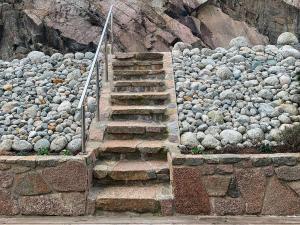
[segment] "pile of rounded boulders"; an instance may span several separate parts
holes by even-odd
[[[22,59],[15,59],[10,62],[0,60],[0,155],[21,154],[42,150],[40,149],[48,150],[50,154],[59,154],[65,149],[69,150],[72,154],[78,153],[81,148],[81,113],[77,108],[94,54],[90,52],[82,53],[72,53],[64,54],[56,53],[51,56],[46,55],[42,52],[34,51],[29,53],[27,57]],[[95,91],[95,81],[93,80],[88,91],[86,121],[88,126],[91,122],[96,108]]]
[[[183,43],[177,43],[172,52],[176,86],[180,130],[182,147],[187,146],[196,146],[206,149],[221,149],[229,145],[244,148],[252,147],[263,144],[273,146],[279,145],[281,140],[281,133],[288,127],[292,127],[300,124],[300,97],[296,73],[300,72],[300,52],[296,49],[300,46],[297,37],[290,33],[283,33],[278,39],[277,45],[264,45],[251,46],[246,37],[237,37],[230,42],[228,50],[220,47],[213,50],[207,48],[199,49]]]

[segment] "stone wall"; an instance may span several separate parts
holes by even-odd
[[[300,215],[300,200],[299,196],[300,192],[300,154],[295,154],[249,155],[203,155],[199,156],[187,155],[181,155],[173,156],[173,169],[172,173],[173,179],[173,188],[175,200],[176,213],[188,214],[223,215]]]
[[[90,186],[91,180],[90,178],[94,160],[94,156],[92,153],[82,156],[67,157],[57,156],[29,156],[25,157],[15,156],[0,156],[0,215],[53,215],[76,216],[86,214],[87,202],[87,196]]]

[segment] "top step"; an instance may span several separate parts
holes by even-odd
[[[120,61],[136,61],[134,60],[141,61],[146,61],[153,60],[158,61],[163,59],[163,54],[159,53],[116,53],[116,56],[115,54],[114,59],[116,59]]]

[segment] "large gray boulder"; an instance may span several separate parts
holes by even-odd
[[[46,56],[45,55],[43,52],[37,51],[33,51],[29,53],[27,57],[32,61],[30,62],[36,63],[41,62],[42,57]]]
[[[49,149],[50,145],[50,142],[46,139],[41,139],[39,140],[35,143],[34,148],[35,151],[39,151],[41,149]]]
[[[253,128],[255,129],[251,129],[247,131],[247,134],[250,139],[256,141],[263,140],[265,135],[264,134],[263,130],[259,128]]]
[[[222,79],[222,80],[226,80],[232,78],[233,74],[231,70],[226,66],[222,66],[218,68],[216,72],[216,75]]]
[[[299,43],[298,39],[295,34],[288,32],[284,32],[286,33],[283,33],[278,37],[277,42],[278,45],[294,45]]]
[[[299,59],[300,57],[300,52],[296,49],[289,45],[284,45],[279,51],[284,58],[293,57],[297,59]]]
[[[197,134],[191,132],[187,132],[181,135],[181,144],[183,145],[195,147],[199,145],[200,144],[197,138]]]
[[[59,106],[57,109],[58,112],[67,111],[65,112],[70,112],[72,107],[71,103],[68,101],[63,101]]]
[[[64,137],[58,137],[56,138],[51,142],[50,149],[52,152],[59,152],[64,149],[67,145],[68,143],[66,138]]]
[[[25,151],[31,151],[33,148],[32,144],[31,144],[28,142],[24,140],[17,140],[13,142],[12,148],[13,150],[18,152]]]
[[[73,154],[77,154],[81,149],[81,139],[75,139],[73,140],[67,145],[67,149],[73,153]]]
[[[5,139],[7,140],[3,140],[0,144],[0,155],[1,153],[1,152],[5,152],[10,151],[12,147],[13,141],[9,139]]]
[[[201,141],[202,146],[208,149],[214,149],[220,146],[221,145],[220,141],[215,138],[215,137],[210,134],[208,134],[208,136],[207,134],[202,142]]]
[[[231,40],[229,44],[229,47],[238,47],[236,48],[244,47],[248,47],[250,46],[249,41],[246,37],[240,36],[241,37],[237,37]]]
[[[242,134],[237,131],[233,130],[225,130],[221,132],[220,135],[223,141],[227,144],[237,144],[241,142],[242,142],[243,138]]]

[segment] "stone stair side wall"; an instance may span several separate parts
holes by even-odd
[[[0,156],[0,215],[10,216],[19,215],[38,216],[36,215],[47,216],[77,216],[87,214],[88,207],[87,204],[87,196],[91,185],[92,171],[95,158],[94,151],[90,151],[87,155],[67,157],[61,156],[29,156],[25,157],[17,156]]]
[[[288,154],[256,155],[205,155],[201,156],[185,155],[172,155],[172,164],[173,188],[175,203],[175,209],[177,213],[199,215],[198,214],[223,216],[228,215],[268,215],[285,216],[300,215],[300,154],[296,153]]]

